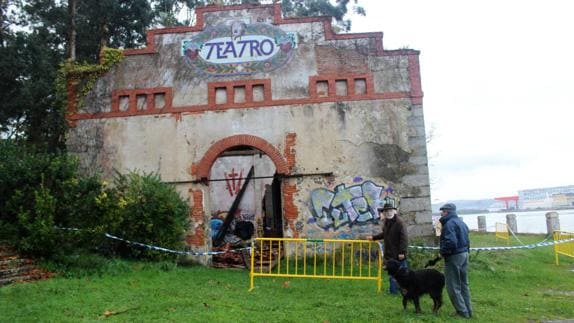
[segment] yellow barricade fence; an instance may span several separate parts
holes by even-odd
[[[574,258],[574,241],[570,241],[572,242],[568,242],[554,245],[555,255],[556,261],[556,265],[559,265],[559,255],[562,255]],[[553,235],[554,241],[565,240],[574,238],[574,232],[554,231]]]
[[[250,292],[254,287],[254,277],[282,277],[305,278],[364,280],[372,280],[377,282],[377,291],[381,292],[382,282],[382,258],[381,249],[377,242],[362,240],[314,239],[273,238],[258,238],[253,241],[250,256]]]
[[[496,224],[496,230],[495,235],[497,239],[499,239],[498,238],[507,240],[507,244],[509,241],[509,233],[507,224],[498,222]]]

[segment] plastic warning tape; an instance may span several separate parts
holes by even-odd
[[[244,250],[250,250],[251,247],[242,248],[225,251],[210,251],[204,252],[184,251],[174,250],[157,246],[145,244],[140,242],[137,242],[121,238],[114,235],[108,233],[104,233],[104,236],[108,238],[124,242],[125,243],[142,247],[147,249],[176,254],[182,255],[199,256],[204,256],[224,254],[230,252],[240,252]],[[82,229],[74,228],[70,228],[54,227],[61,230],[74,231],[85,231]]]
[[[505,250],[528,249],[533,249],[535,248],[549,246],[566,243],[574,241],[574,238],[568,239],[553,241],[536,243],[537,244],[532,244],[517,246],[506,246],[484,247],[470,248],[470,251],[494,251]],[[440,250],[440,247],[418,246],[409,246],[409,248],[421,250]]]
[[[108,238],[120,241],[130,244],[135,245],[149,249],[159,251],[183,255],[199,256],[203,256],[224,254],[230,252],[239,252],[245,250],[250,250],[250,247],[229,250],[227,251],[211,251],[203,252],[183,251],[179,251],[142,243],[120,238],[111,234],[105,233],[104,235]]]

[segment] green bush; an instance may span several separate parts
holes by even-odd
[[[132,241],[173,249],[182,249],[184,245],[184,235],[188,226],[188,207],[187,202],[181,199],[174,186],[162,183],[158,175],[152,174],[140,174],[133,172],[123,175],[118,173],[114,183],[114,187],[108,190],[97,199],[102,209],[108,210],[102,222],[106,231],[111,234]],[[106,246],[108,251],[120,256],[133,258],[164,259],[169,258],[173,255],[150,250],[118,241],[107,241]]]
[[[187,228],[188,206],[180,197],[173,186],[162,183],[157,175],[130,173],[126,175],[118,175],[111,188],[97,176],[83,177],[78,175],[76,158],[67,154],[51,154],[35,151],[12,141],[0,140],[0,239],[10,242],[23,252],[48,259],[62,258],[63,254],[74,254],[91,251],[131,258],[163,259],[171,256],[105,238],[104,233],[108,232],[121,238],[168,248],[183,249],[183,237]],[[69,230],[64,228],[78,228],[82,230]]]
[[[13,210],[18,220],[16,224],[19,239],[16,239],[16,245],[21,251],[39,256],[50,256],[59,246],[59,236],[54,227],[54,221],[56,209],[56,200],[49,190],[42,185],[34,190],[30,197],[18,189],[8,202],[7,209]]]
[[[65,184],[75,179],[76,175],[77,164],[75,159],[65,154],[45,153],[36,152],[30,147],[7,140],[0,140],[0,223],[3,239],[12,243],[21,251],[35,256],[50,257],[56,253],[64,251],[63,237],[53,226],[68,222],[68,214],[62,211],[67,202],[66,195],[74,193]]]
[[[65,182],[66,192],[63,196],[61,206],[59,212],[66,215],[57,225],[61,228],[78,228],[82,230],[74,230],[60,229],[60,234],[64,236],[74,245],[75,249],[98,251],[100,246],[104,244],[106,239],[104,233],[107,228],[105,221],[110,212],[115,212],[116,205],[109,203],[101,203],[102,196],[107,196],[109,190],[105,182],[101,180],[96,176],[84,177],[73,178]]]
[[[34,197],[34,193],[41,185],[57,198],[59,194],[63,191],[62,183],[75,175],[76,163],[74,159],[62,154],[36,153],[33,149],[9,140],[0,140],[0,220],[6,223],[16,223],[18,220],[18,212],[12,208],[5,208],[10,200],[15,198],[18,199],[15,195],[20,194],[23,198],[18,201],[23,209],[30,209],[34,203],[34,199],[26,197]]]

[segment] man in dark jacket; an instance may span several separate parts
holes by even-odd
[[[383,239],[384,243],[384,260],[393,259],[398,260],[402,267],[407,267],[407,253],[408,241],[407,228],[405,223],[397,214],[397,208],[393,205],[388,203],[378,210],[384,220],[383,231],[375,236],[368,236],[366,240],[378,240]],[[399,294],[399,288],[397,283],[393,278],[389,276],[389,290],[391,294]]]
[[[440,239],[440,253],[445,262],[445,276],[447,291],[452,304],[456,310],[456,315],[468,318],[472,317],[472,310],[467,271],[470,245],[469,240],[468,227],[457,214],[455,205],[451,203],[447,203],[440,208],[441,214],[440,222],[442,225],[442,229]]]

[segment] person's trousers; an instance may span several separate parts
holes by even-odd
[[[468,317],[472,316],[472,309],[470,297],[470,291],[467,272],[469,254],[467,252],[452,255],[445,258],[445,278],[447,291],[451,302],[457,313],[463,316]]]
[[[389,292],[392,294],[399,294],[400,292],[400,287],[396,281],[393,277],[389,275]],[[400,262],[400,267],[398,268],[408,268],[408,264],[406,259],[405,259],[401,261]]]

